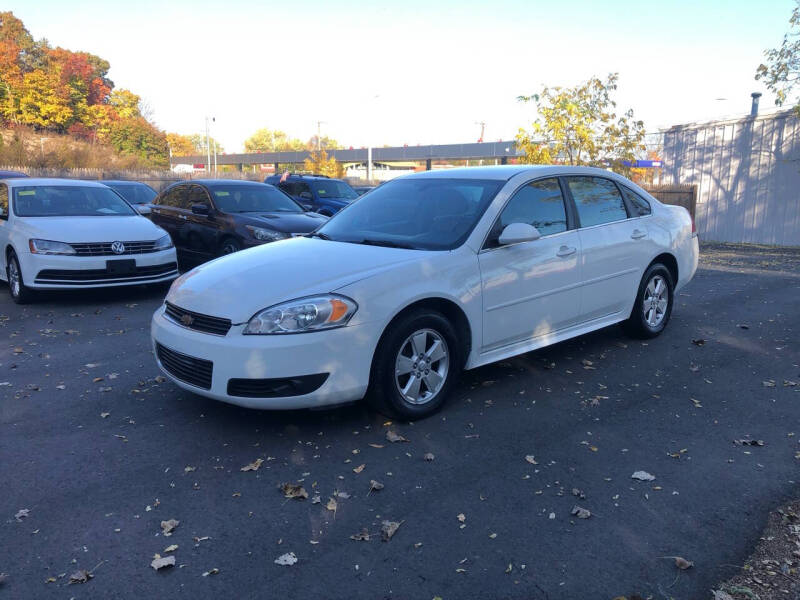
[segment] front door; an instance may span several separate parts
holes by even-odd
[[[554,177],[528,183],[518,190],[508,202],[495,223],[479,256],[482,284],[484,318],[483,323],[483,352],[534,339],[574,325],[579,315],[581,247],[578,232],[572,229],[559,181]],[[535,226],[542,236],[539,240],[504,246],[499,245],[499,236],[504,228],[511,223],[526,223]]]

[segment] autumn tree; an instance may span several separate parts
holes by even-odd
[[[333,156],[329,157],[325,150],[318,151],[311,151],[309,157],[304,162],[304,170],[316,174],[336,178],[340,178],[344,176],[344,168]]]
[[[291,138],[287,133],[279,130],[271,130],[267,128],[260,128],[244,141],[245,152],[261,153],[303,150],[305,146],[301,140],[295,138]]]
[[[306,144],[306,148],[309,150],[329,150],[342,148],[342,146],[334,139],[327,136],[321,136],[313,135]]]
[[[176,133],[167,133],[166,136],[167,142],[172,156],[190,156],[197,153],[190,136],[183,135]]]
[[[776,94],[775,104],[779,106],[784,104],[800,79],[800,0],[798,0],[789,20],[789,30],[784,36],[780,47],[765,51],[766,62],[761,64],[756,70],[755,80],[763,80],[767,88]],[[795,111],[800,115],[800,97],[795,107]]]
[[[121,154],[136,157],[142,165],[153,167],[165,167],[169,165],[167,139],[165,134],[142,117],[138,116],[126,119],[121,119],[113,124],[109,136],[109,142],[115,150]]]
[[[216,147],[216,153],[219,154],[223,153],[223,147],[221,143],[212,136],[207,139],[204,134],[196,133],[188,136],[189,139],[194,149],[193,155],[206,155],[210,148],[210,152],[213,156]]]
[[[633,160],[644,151],[644,122],[635,119],[632,108],[618,115],[616,102],[611,96],[617,88],[618,74],[612,73],[604,81],[594,77],[572,88],[545,87],[537,94],[517,97],[519,101],[536,103],[539,117],[533,123],[530,131],[520,128],[517,138],[517,147],[525,153],[521,161],[533,164],[560,164],[608,166],[623,173],[629,171],[624,163]]]

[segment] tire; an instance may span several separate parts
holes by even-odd
[[[219,248],[218,256],[223,256],[237,252],[242,249],[242,245],[238,241],[231,237],[223,238]]]
[[[7,264],[6,271],[10,294],[14,302],[21,305],[29,303],[33,300],[34,292],[25,285],[20,265],[16,255],[12,249],[7,256]]]
[[[640,283],[633,309],[629,318],[624,323],[624,328],[629,335],[642,339],[654,338],[663,332],[670,318],[674,300],[674,283],[671,273],[663,264],[655,263],[648,268]]]
[[[373,361],[367,398],[368,402],[378,411],[390,417],[412,420],[428,417],[440,409],[456,384],[463,366],[463,345],[454,326],[443,314],[433,311],[420,309],[408,313],[392,324],[383,335],[378,345]],[[420,361],[417,352],[426,354],[425,360]],[[409,369],[407,373],[398,374],[398,364],[400,369]]]

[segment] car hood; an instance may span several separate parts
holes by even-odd
[[[423,259],[430,253],[425,251],[379,247],[323,240],[316,238],[297,237],[263,245],[229,255],[197,267],[176,280],[167,297],[168,301],[182,308],[204,314],[231,319],[235,324],[247,321],[259,310],[283,302],[306,296],[331,292],[346,285],[371,276],[400,264]]]
[[[327,217],[312,212],[296,213],[287,213],[276,212],[272,213],[249,213],[245,214],[241,213],[236,215],[237,218],[241,223],[256,226],[268,227],[271,229],[287,233],[307,233],[313,231],[327,221]]]
[[[80,243],[126,241],[153,241],[163,236],[167,233],[142,215],[130,216],[64,217],[20,217],[17,222],[23,225],[24,232],[32,238],[36,238],[69,243]]]

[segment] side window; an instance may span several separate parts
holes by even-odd
[[[504,228],[511,223],[526,223],[535,227],[544,236],[562,232],[567,230],[567,219],[564,201],[557,179],[546,179],[533,182],[518,190],[508,202],[495,223],[487,241],[487,247],[497,247],[498,239]]]
[[[296,196],[296,184],[288,182],[283,183],[277,184],[279,188],[286,193],[292,196]]]
[[[188,209],[191,209],[191,205],[198,204],[209,206],[210,204],[208,196],[205,190],[201,186],[195,185],[191,185],[187,197]]]
[[[308,198],[314,198],[310,186],[306,183],[297,183],[295,193],[298,197],[304,193],[308,195]]]
[[[633,211],[632,217],[641,216],[645,216],[651,214],[651,208],[649,202],[641,196],[626,187],[621,186],[624,194],[629,204]]]
[[[9,206],[8,189],[6,184],[0,183],[0,219],[7,219],[9,214]]]
[[[623,220],[628,217],[622,196],[613,181],[600,177],[568,177],[567,182],[575,202],[581,226],[586,227]]]
[[[188,210],[190,209],[189,198],[188,191],[189,193],[189,186],[185,185],[180,185],[175,188],[170,195],[170,205],[176,208]]]

